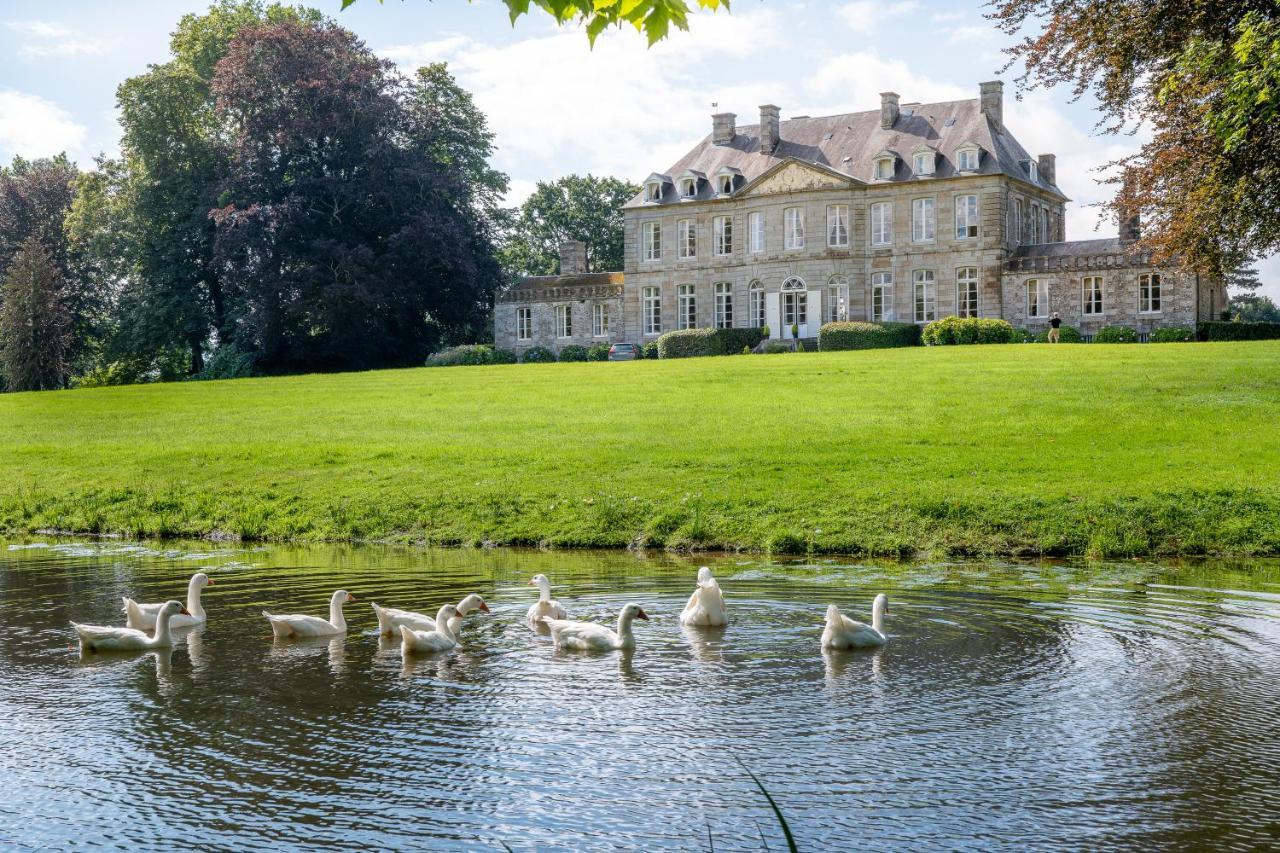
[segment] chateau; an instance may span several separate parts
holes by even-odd
[[[1065,241],[1065,195],[1056,182],[1054,154],[1029,155],[1003,123],[1003,83],[982,82],[977,99],[931,104],[901,103],[896,93],[883,93],[879,111],[781,120],[778,106],[761,105],[758,125],[738,127],[732,112],[713,115],[711,133],[671,168],[647,176],[641,193],[625,205],[625,260],[622,272],[588,273],[585,245],[566,243],[559,275],[526,278],[499,297],[495,312],[495,344],[511,350],[622,341],[645,343],[674,328],[768,326],[772,337],[814,337],[823,323],[840,320],[927,322],[949,315],[1003,318],[1018,327],[1040,332],[1054,311],[1088,337],[1106,325],[1129,325],[1144,338],[1154,328],[1213,319],[1227,304],[1223,285],[1188,273],[1157,269],[1130,249],[1140,227],[1136,217],[1122,223],[1119,238]]]

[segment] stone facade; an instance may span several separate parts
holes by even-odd
[[[978,99],[930,105],[902,104],[896,93],[884,93],[880,111],[779,122],[776,106],[761,106],[761,125],[738,129],[730,112],[714,115],[712,133],[671,169],[646,178],[644,192],[625,206],[624,273],[585,274],[585,251],[571,244],[562,260],[562,276],[526,279],[500,298],[495,319],[497,345],[518,350],[537,344],[557,350],[570,343],[647,342],[674,328],[767,325],[773,338],[788,336],[793,322],[801,337],[815,337],[821,324],[838,319],[926,322],[953,314],[1000,318],[1037,332],[1054,312],[1089,336],[1103,325],[1124,324],[1144,334],[1161,325],[1190,325],[1215,315],[1226,303],[1221,284],[1153,268],[1118,239],[1065,242],[1065,196],[1057,186],[1054,155],[1029,156],[1003,125],[1002,86],[983,82]],[[603,309],[609,316],[608,337],[593,336],[592,316]],[[557,336],[557,314],[570,305],[572,334]],[[1139,294],[1141,277],[1154,274],[1160,284]],[[1102,298],[1085,299],[1086,276]],[[521,308],[528,338],[518,335]],[[1137,222],[1126,222],[1129,238]]]

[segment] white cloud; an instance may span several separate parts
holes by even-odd
[[[954,11],[950,12],[935,12],[930,17],[930,21],[934,23],[944,23],[956,21],[964,19],[967,15],[963,12]]]
[[[965,25],[953,29],[948,38],[949,43],[956,44],[967,43],[971,44],[978,43],[988,43],[993,42],[998,38],[998,33],[988,26],[972,25]]]
[[[23,56],[34,58],[57,56],[63,57],[101,53],[106,50],[108,43],[102,40],[89,38],[56,22],[40,20],[17,20],[5,22],[7,28],[28,37],[29,40],[22,45],[20,52]]]
[[[913,11],[919,7],[917,0],[899,0],[895,2],[877,2],[877,0],[854,0],[837,8],[836,13],[849,29],[858,34],[868,34],[886,19]]]
[[[913,71],[907,62],[882,58],[873,51],[846,53],[830,61],[805,82],[805,89],[814,95],[830,99],[830,105],[825,111],[830,113],[873,110],[879,110],[879,92],[898,91],[904,103],[949,101],[977,97],[977,86],[966,88],[948,83],[939,82]]]
[[[84,126],[74,121],[71,115],[57,105],[38,96],[11,90],[2,90],[0,94],[0,154],[5,161],[16,155],[30,158],[52,155],[65,150],[73,152],[82,149],[88,132]]]

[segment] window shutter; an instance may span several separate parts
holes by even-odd
[[[780,326],[780,293],[767,293],[765,298],[766,312],[766,323],[770,330],[770,334],[772,338],[782,338]]]

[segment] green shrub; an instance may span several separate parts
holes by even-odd
[[[430,356],[426,362],[426,366],[440,366],[483,365],[493,363],[494,355],[494,348],[486,343],[477,345],[461,345],[441,351]]]
[[[1027,329],[1014,327],[1010,336],[1010,341],[1014,343],[1026,343],[1034,341],[1034,335]]]
[[[496,364],[513,364],[517,363],[517,355],[513,350],[503,349],[494,349],[491,358],[491,363]]]
[[[1014,342],[1017,338],[1014,328],[1004,320],[975,318],[960,318],[953,315],[928,324],[921,333],[921,341],[928,345],[960,345],[1005,343]]]
[[[1084,343],[1084,337],[1077,328],[1063,324],[1060,328],[1060,343]],[[1048,343],[1048,330],[1046,329],[1035,336],[1033,340],[1038,343]]]
[[[745,345],[740,353],[746,355],[751,354],[752,348]]]
[[[656,343],[659,357],[663,359],[708,356],[724,353],[713,329],[684,329],[665,333],[659,337]]]
[[[913,323],[871,323],[850,321],[829,323],[822,326],[819,333],[819,350],[826,351],[898,347],[919,345],[921,341],[921,328]]]
[[[795,351],[802,353],[806,351],[805,345],[804,345],[803,341],[797,341],[796,347]]]
[[[1196,332],[1189,327],[1179,326],[1155,329],[1150,335],[1149,340],[1153,343],[1182,342],[1196,341]]]
[[[714,330],[716,337],[721,341],[724,354],[731,354],[738,353],[744,350],[749,351],[767,337],[767,330],[763,328],[723,328]]]
[[[610,345],[606,343],[601,343],[592,346],[587,351],[587,360],[595,362],[603,361],[607,361],[610,349]]]
[[[799,329],[798,324],[793,323],[790,328],[790,333],[793,340],[798,339],[799,333]]]
[[[1107,326],[1096,332],[1093,339],[1094,343],[1136,343],[1138,339],[1137,333],[1134,329],[1123,326]]]
[[[778,341],[771,341],[763,348],[763,353],[768,354],[775,354],[791,352],[791,348],[784,344]]]
[[[1204,341],[1230,341],[1253,340],[1280,339],[1280,323],[1253,323],[1217,321],[1201,322],[1197,328],[1197,339]]]
[[[567,345],[560,351],[558,359],[561,362],[583,362],[588,361],[588,351],[586,347],[581,345]]]
[[[644,359],[655,360],[659,358],[657,341],[645,343],[641,348],[641,357]]]
[[[522,363],[548,363],[557,361],[554,353],[546,347],[540,346],[534,346],[524,351],[521,356]]]
[[[198,380],[213,380],[243,378],[255,375],[255,365],[253,356],[241,350],[232,342],[216,348],[206,360],[203,370],[191,378]]]

